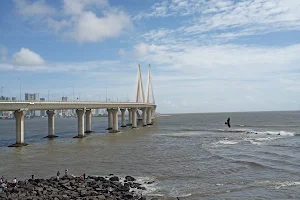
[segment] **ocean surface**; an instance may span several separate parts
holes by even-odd
[[[216,199],[300,199],[300,112],[255,112],[251,113],[225,113],[163,115],[155,119],[155,125],[148,127],[141,127],[135,130],[128,128],[120,128],[121,132],[116,134],[108,133],[105,129],[107,125],[107,118],[92,118],[92,127],[95,132],[82,139],[71,138],[77,135],[77,119],[55,119],[55,132],[59,137],[52,140],[43,138],[47,133],[47,119],[25,119],[25,142],[31,145],[20,148],[8,148],[7,146],[15,142],[15,120],[0,120],[0,174],[11,180],[15,177],[19,179],[29,179],[33,173],[36,178],[40,177],[44,178],[54,176],[58,170],[63,174],[64,169],[69,169],[69,173],[76,175],[86,174],[107,176],[111,173],[120,176],[131,175],[138,178],[139,182],[155,181],[153,184],[145,184],[147,190],[144,194],[162,199]],[[227,117],[231,118],[231,129],[224,125]]]

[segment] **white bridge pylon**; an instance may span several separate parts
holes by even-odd
[[[151,67],[149,63],[148,70],[147,82],[146,99],[145,97],[142,80],[141,69],[140,70],[140,65],[138,65],[137,77],[136,98],[136,103],[150,103],[150,89],[151,91],[152,101],[151,103],[153,103],[155,104],[154,92],[152,82],[152,80]]]

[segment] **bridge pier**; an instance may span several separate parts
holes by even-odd
[[[147,125],[152,125],[152,108],[148,108],[147,115],[148,115],[147,118]]]
[[[24,119],[26,112],[24,111],[14,111],[14,115],[16,120],[16,143],[8,146],[11,147],[17,147],[26,146],[29,144],[24,143]]]
[[[126,109],[128,110],[128,116],[129,120],[128,118],[128,124],[126,125],[131,126],[132,126],[132,112],[131,108]]]
[[[105,130],[112,130],[113,124],[113,120],[112,109],[107,109],[108,115],[108,128]]]
[[[126,127],[125,114],[126,109],[120,109],[121,111],[121,115],[122,123],[121,127]]]
[[[84,130],[84,116],[85,110],[83,109],[77,109],[76,111],[78,122],[78,135],[73,138],[83,138],[85,137]]]
[[[88,111],[87,109],[85,113],[86,117],[86,129],[85,133],[93,133],[92,129],[91,131],[91,126],[92,114],[91,109],[88,109]]]
[[[55,111],[53,110],[47,110],[46,113],[48,116],[48,136],[44,137],[45,138],[54,138],[59,136],[55,136],[55,130],[54,119]]]
[[[133,108],[131,109],[132,115],[132,127],[133,129],[137,128],[137,108]]]
[[[111,109],[112,114],[113,118],[113,127],[111,131],[109,132],[111,133],[115,133],[119,132],[118,127],[118,109]]]
[[[142,114],[143,126],[147,126],[147,114],[148,108],[142,108],[141,111],[142,109]]]

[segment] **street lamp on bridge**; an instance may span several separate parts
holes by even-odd
[[[48,90],[48,102],[49,100],[49,94],[50,90]]]

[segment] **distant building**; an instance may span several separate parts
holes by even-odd
[[[39,93],[29,94],[31,93],[25,93],[25,100],[40,100],[39,95]]]
[[[39,95],[39,93],[32,93],[34,94],[29,93],[25,93],[25,100],[28,101],[38,101],[40,100]],[[39,116],[40,113],[39,113],[34,110],[31,110],[27,112],[29,114],[27,115],[34,116]]]
[[[40,116],[46,116],[46,110],[40,110]],[[45,101],[45,98],[40,98],[40,101]]]
[[[16,97],[12,97],[12,101],[16,101]]]
[[[62,101],[67,101],[68,99],[68,98],[63,96],[62,99]]]

